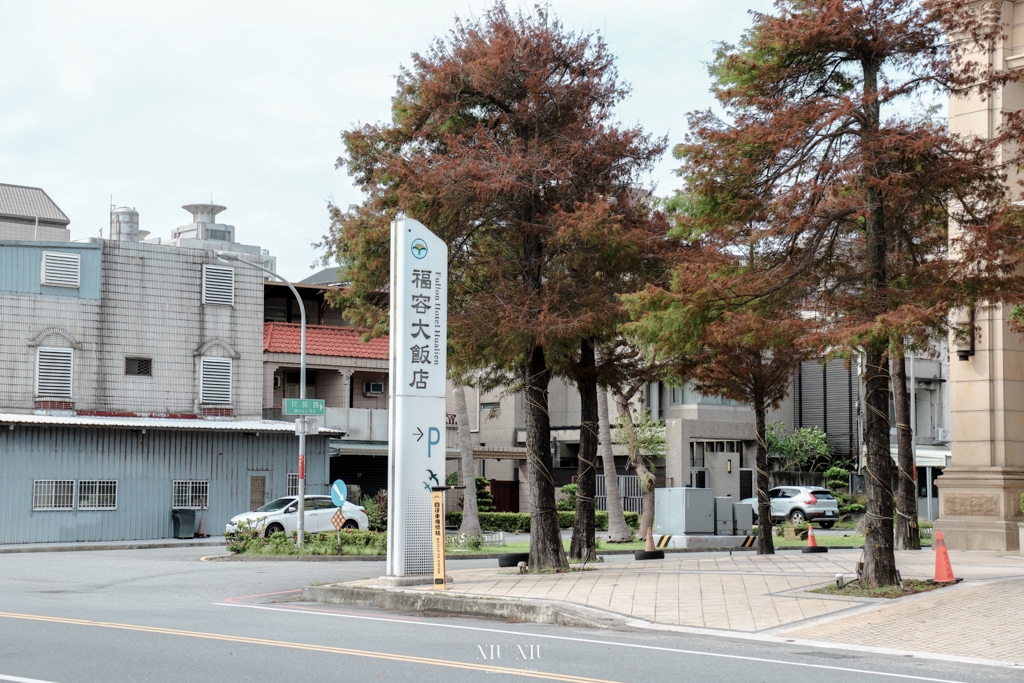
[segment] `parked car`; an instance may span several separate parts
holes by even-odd
[[[298,520],[298,496],[287,496],[272,501],[254,511],[243,513],[232,518],[226,525],[225,532],[230,534],[236,531],[240,522],[244,521],[267,537],[278,531],[290,535],[297,530]],[[338,509],[329,496],[305,496],[304,529],[307,533],[327,532],[336,530],[331,519]],[[342,528],[346,528],[368,530],[368,519],[364,508],[345,501],[342,508],[342,514],[346,518]]]
[[[769,493],[772,522],[777,523],[787,519],[795,524],[806,522],[817,522],[822,529],[832,528],[839,517],[838,503],[830,491],[817,487],[795,486],[781,486],[770,489]],[[755,497],[742,500],[741,503],[749,503],[753,506],[755,522],[758,515],[758,501]]]

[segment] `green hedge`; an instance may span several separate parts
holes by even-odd
[[[503,531],[509,533],[528,533],[530,528],[530,513],[481,512],[479,515],[481,528],[486,531]],[[575,517],[575,511],[558,511],[559,524],[560,528],[572,528]],[[608,512],[597,510],[595,514],[595,527],[600,530],[608,530]],[[455,511],[446,513],[446,526],[457,528],[461,526],[462,512]],[[624,514],[627,525],[634,531],[639,527],[639,513],[626,511]]]

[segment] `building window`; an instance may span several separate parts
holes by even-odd
[[[208,509],[208,505],[209,481],[173,481],[173,498],[172,507],[175,508],[198,509],[196,510]]]
[[[232,360],[228,358],[204,357],[201,360],[201,403],[205,405],[231,405],[232,366]]]
[[[202,304],[234,306],[234,269],[230,267],[203,265]]]
[[[706,396],[696,391],[692,382],[686,382],[681,390],[681,398],[680,403],[690,405],[696,404],[703,405],[747,406],[742,402],[729,400],[718,396]],[[673,402],[675,402],[675,396],[673,396]]]
[[[486,420],[489,419],[497,419],[501,413],[501,404],[498,402],[492,402],[488,403],[481,403],[480,406],[481,418]]]
[[[33,510],[68,510],[74,508],[74,480],[34,480],[33,485]]]
[[[117,510],[117,480],[80,480],[78,487],[78,510]]]
[[[704,442],[691,442],[690,449],[691,460],[690,465],[691,468],[705,468],[705,446]]]
[[[41,267],[41,284],[50,286],[76,288],[80,287],[80,255],[66,252],[43,252]]]
[[[36,397],[44,398],[72,399],[72,383],[73,349],[67,348],[50,348],[40,347],[37,352]]]
[[[222,241],[230,241],[230,235],[229,231],[216,229],[209,229],[207,233],[209,240]]]
[[[152,360],[148,358],[132,357],[125,357],[125,375],[138,376],[152,376]]]
[[[675,405],[679,405],[683,404],[683,392],[682,388],[672,388],[670,400],[671,404]]]
[[[286,480],[286,489],[285,496],[297,496],[299,488],[299,481],[297,473],[288,473]]]

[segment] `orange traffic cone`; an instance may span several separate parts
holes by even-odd
[[[934,542],[936,554],[935,574],[934,583],[954,583],[958,582],[953,573],[947,549],[941,531],[936,530]]]
[[[821,553],[828,552],[828,548],[823,546],[818,546],[813,530],[813,526],[808,525],[808,546],[802,549],[802,553]]]

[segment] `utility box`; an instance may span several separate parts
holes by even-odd
[[[733,503],[733,513],[735,529],[735,534],[741,536],[748,536],[752,534],[753,522],[753,506],[748,503]]]
[[[717,535],[733,535],[733,503],[731,497],[714,497],[714,504],[715,518],[714,533]]]
[[[172,509],[173,538],[190,539],[195,536],[195,510],[189,509]]]
[[[715,534],[714,518],[714,494],[712,489],[705,489],[676,487],[655,489],[655,508],[654,535]]]

